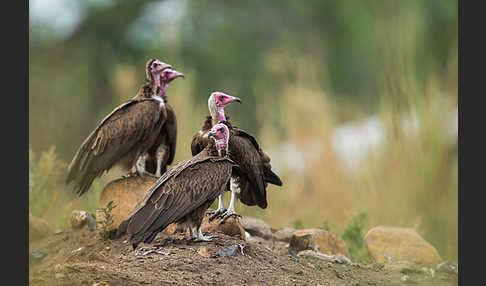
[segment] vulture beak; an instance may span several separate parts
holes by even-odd
[[[232,102],[235,101],[241,104],[242,102],[242,100],[240,98],[236,97],[232,97],[232,101],[231,99]]]
[[[184,78],[184,74],[175,70],[174,69],[174,74],[173,78],[176,79],[174,78],[180,77]]]
[[[208,132],[207,135],[208,139],[211,139],[209,138],[214,137],[214,133],[210,132]]]

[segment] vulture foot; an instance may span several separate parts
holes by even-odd
[[[206,236],[202,235],[198,237],[198,241],[203,241],[207,242],[212,241],[213,236],[208,235]]]
[[[221,223],[225,222],[228,218],[233,217],[237,218],[241,218],[242,216],[234,211],[233,209],[233,211],[229,210],[230,211],[227,211],[221,215],[222,220]]]
[[[226,213],[226,209],[219,209],[215,211],[213,210],[208,214],[212,214],[211,215],[208,220],[210,222],[217,218],[221,217],[222,215]]]

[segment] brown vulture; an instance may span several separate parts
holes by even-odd
[[[146,70],[149,81],[141,86],[137,95],[119,106],[103,119],[84,141],[77,151],[68,169],[66,184],[74,182],[73,191],[80,196],[87,191],[96,177],[100,176],[106,171],[110,170],[115,164],[119,164],[124,170],[129,170],[135,165],[138,172],[142,174],[143,172],[136,163],[140,156],[146,153],[157,141],[166,120],[166,115],[164,111],[164,102],[160,95],[163,90],[164,80],[166,85],[181,74],[174,71],[171,66],[155,59],[147,61]],[[161,78],[165,71],[169,72],[166,78]]]
[[[233,173],[230,182],[230,188],[232,193],[230,203],[227,210],[223,210],[222,199],[222,194],[218,198],[218,209],[211,219],[219,215],[225,219],[233,215],[239,215],[235,212],[234,205],[235,195],[239,198],[242,203],[249,206],[257,205],[263,209],[267,208],[266,190],[267,182],[282,187],[282,183],[278,175],[271,171],[270,159],[263,151],[254,137],[245,131],[231,124],[226,118],[224,111],[224,106],[233,101],[242,102],[239,98],[228,95],[221,92],[213,92],[208,100],[208,104],[210,115],[206,117],[201,130],[196,133],[192,138],[191,149],[192,155],[198,154],[208,143],[207,133],[213,124],[224,123],[229,127],[230,135],[229,156],[239,167],[233,169]]]
[[[159,232],[163,231],[168,225],[175,222],[189,228],[190,232],[190,239],[198,238],[204,241],[210,241],[212,236],[204,236],[201,230],[201,224],[206,210],[212,203],[224,190],[231,176],[232,168],[236,165],[226,156],[228,148],[229,130],[225,124],[216,124],[208,133],[209,141],[206,147],[194,157],[180,162],[166,171],[147,192],[145,196],[129,216],[120,226],[117,231],[128,234],[134,250],[140,242],[151,243]],[[197,236],[194,231],[193,227],[197,228]]]

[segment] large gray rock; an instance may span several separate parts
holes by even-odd
[[[435,248],[421,237],[414,229],[409,228],[395,227],[379,226],[369,230],[364,239],[368,251],[375,261],[387,264],[392,264],[401,261],[409,261],[418,265],[431,268],[435,268],[438,264],[442,262],[442,259]]]
[[[240,220],[240,222],[242,226],[250,235],[262,237],[266,239],[271,239],[272,235],[271,227],[266,223],[262,220],[256,218],[244,216]]]
[[[340,237],[335,234],[325,230],[319,229],[306,229],[302,230],[298,230],[294,232],[290,240],[289,249],[297,253],[303,250],[313,250],[321,252],[321,253],[334,255],[341,254],[349,258],[350,256],[345,244],[341,237]]]

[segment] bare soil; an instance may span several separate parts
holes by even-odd
[[[211,242],[198,242],[185,240],[182,235],[166,235],[161,233],[152,245],[141,244],[135,252],[125,236],[115,240],[102,240],[96,231],[90,231],[86,226],[81,229],[69,229],[61,233],[51,235],[30,245],[29,254],[35,249],[49,254],[42,259],[36,259],[30,256],[29,279],[30,285],[94,285],[157,285],[354,285],[458,285],[458,280],[455,274],[436,272],[434,276],[420,271],[409,273],[385,270],[377,264],[365,265],[352,265],[333,263],[313,258],[306,258],[287,255],[282,242],[255,237],[249,241],[219,233],[210,233],[215,236]],[[239,249],[236,255],[222,257],[217,253],[227,247],[236,244],[244,245],[243,250]],[[164,251],[169,254],[153,252],[148,250]],[[408,279],[403,279],[406,274]]]

